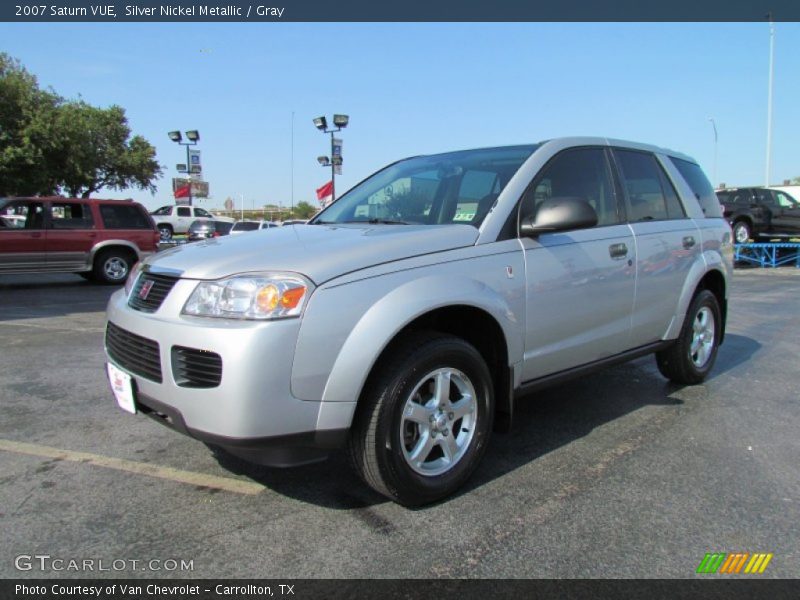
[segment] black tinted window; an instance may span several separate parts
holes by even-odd
[[[191,216],[191,211],[189,207],[178,207],[177,210],[177,216],[182,217],[187,217]]]
[[[684,217],[674,190],[663,175],[655,157],[649,153],[616,149],[614,152],[620,167],[627,199],[628,221],[635,222],[661,220]],[[668,198],[671,192],[673,208],[671,215],[668,206]]]
[[[90,206],[83,203],[55,202],[50,205],[50,228],[57,229],[89,229],[93,228],[94,224]]]
[[[566,151],[556,156],[547,164],[523,197],[520,218],[535,214],[542,201],[553,198],[576,197],[589,203],[597,213],[599,226],[615,224],[621,222],[611,182],[608,166],[604,150],[600,148],[582,148]]]
[[[143,210],[138,205],[130,204],[121,204],[117,205],[107,204],[102,204],[100,207],[100,213],[106,229],[151,229],[152,227]]]
[[[251,231],[259,229],[259,222],[237,222],[234,227],[236,231]]]
[[[708,218],[722,217],[722,211],[714,191],[713,187],[701,169],[697,164],[684,160],[673,157],[669,158],[681,174],[694,193],[703,211],[704,215]]]

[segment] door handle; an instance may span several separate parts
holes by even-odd
[[[612,259],[621,259],[626,257],[628,252],[627,244],[623,243],[617,243],[609,246],[609,253]]]
[[[683,236],[682,244],[684,249],[688,249],[692,248],[695,244],[695,240],[693,236],[685,236],[684,238]]]
[[[30,234],[32,238],[39,238],[43,235],[39,232],[33,232]]]

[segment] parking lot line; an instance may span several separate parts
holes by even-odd
[[[265,486],[253,482],[193,472],[99,455],[91,453],[66,450],[42,445],[19,442],[11,440],[0,439],[0,450],[13,453],[22,454],[93,465],[187,484],[217,489],[241,494],[254,495],[263,491]]]

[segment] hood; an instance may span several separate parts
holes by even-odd
[[[441,225],[437,226],[397,225],[344,224],[340,225],[296,225],[273,228],[183,245],[157,254],[147,262],[159,268],[181,271],[184,278],[197,279],[216,279],[245,272],[285,271],[301,273],[318,285],[341,275],[368,267],[397,260],[474,245],[480,232],[470,225]]]

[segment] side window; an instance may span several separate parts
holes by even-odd
[[[177,210],[177,216],[180,217],[191,217],[191,209],[188,207],[178,207]]]
[[[201,208],[195,208],[195,215],[201,217],[209,218],[213,218],[213,215],[212,215],[205,210]]]
[[[19,201],[15,201],[4,205],[0,211],[0,227],[11,229],[44,229],[44,208],[42,203],[37,202]]]
[[[165,207],[161,207],[153,212],[152,211],[152,215],[157,216],[168,216],[171,214],[172,208],[171,206],[163,206]]]
[[[93,229],[94,223],[90,206],[84,203],[53,202],[50,207],[50,218],[49,227],[53,229]]]
[[[787,194],[780,191],[773,191],[779,205],[783,208],[798,208],[798,203],[792,198]]]
[[[756,199],[757,203],[764,206],[776,206],[776,201],[771,191],[764,189],[755,189],[754,192]]]
[[[623,180],[623,186],[626,192],[628,220],[634,222],[665,220],[670,218],[667,206],[667,201],[658,165],[654,156],[648,153],[636,151],[615,149],[614,153],[620,167]]]
[[[103,204],[99,207],[102,220],[106,229],[152,229],[150,222],[146,217],[143,210],[138,205],[130,204]]]
[[[714,193],[713,187],[701,169],[697,164],[681,159],[670,157],[671,161],[681,174],[694,193],[699,203],[706,218],[713,218],[722,217],[722,209]]]
[[[752,204],[753,200],[752,192],[748,189],[742,189],[735,192],[733,201],[737,206],[748,207]]]
[[[565,197],[577,197],[589,203],[597,213],[599,226],[618,224],[621,220],[612,186],[608,164],[604,150],[600,148],[580,148],[563,152],[554,157],[542,170],[525,193],[521,202],[520,215],[521,219],[534,214],[543,200]]]

